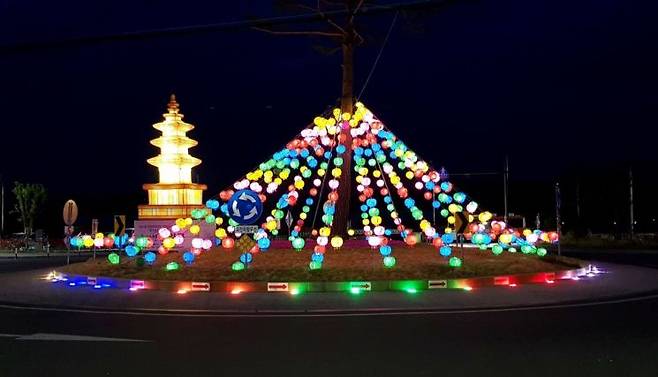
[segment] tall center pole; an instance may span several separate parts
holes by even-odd
[[[338,199],[336,206],[336,212],[333,225],[333,232],[337,235],[345,235],[347,230],[350,212],[352,163],[352,137],[349,125],[342,127],[341,134],[345,136],[343,143],[346,147],[343,157],[342,173],[339,180]],[[353,114],[353,69],[354,47],[355,34],[353,23],[349,17],[345,28],[346,32],[342,42],[342,51],[343,55],[342,74],[341,111],[349,114]],[[350,4],[349,10],[353,12],[353,4]]]

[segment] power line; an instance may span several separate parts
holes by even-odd
[[[339,16],[348,14],[349,10],[334,10],[321,13],[315,12],[289,16],[282,16],[240,21],[234,21],[177,27],[143,30],[91,36],[84,36],[58,40],[36,41],[4,45],[0,46],[0,55],[36,51],[46,49],[75,47],[121,41],[141,40],[186,35],[204,34],[215,32],[267,26],[272,26],[286,24],[294,24],[323,21],[327,16]],[[357,13],[361,15],[374,15],[392,11],[409,10],[444,7],[455,0],[416,0],[391,4],[386,4],[362,6]]]
[[[385,38],[377,56],[369,73],[359,94],[356,100],[359,100],[363,94],[369,82],[369,81],[373,74],[380,59],[384,49],[386,46],[391,33],[399,15],[399,11],[396,11],[394,17],[388,30]]]

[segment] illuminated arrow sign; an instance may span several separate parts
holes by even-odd
[[[130,283],[130,289],[132,290],[145,289],[145,282],[142,280],[131,280]]]
[[[428,289],[432,289],[447,288],[447,280],[429,280],[428,283]]]
[[[469,214],[466,212],[459,212],[455,213],[455,224],[454,222],[455,229],[455,233],[458,234],[463,234],[466,230],[469,224],[469,219],[468,221]]]
[[[125,228],[126,216],[124,215],[115,215],[114,218],[114,234],[117,236],[123,236],[125,233]]]
[[[191,285],[191,291],[210,291],[210,283],[208,282],[192,282]]]
[[[369,282],[351,282],[350,287],[351,289],[355,289],[369,291],[371,290],[371,283]]]
[[[269,292],[276,291],[281,291],[286,292],[290,289],[288,283],[282,282],[268,282],[268,284],[267,288]]]

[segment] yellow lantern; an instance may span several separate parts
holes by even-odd
[[[223,228],[217,228],[215,232],[215,236],[220,239],[224,239],[227,235],[226,230]]]
[[[510,234],[504,233],[499,236],[499,239],[501,243],[508,244],[511,242],[512,242],[513,236]]]
[[[162,243],[165,248],[170,249],[174,247],[175,245],[175,240],[172,238],[165,238]]]
[[[331,246],[336,249],[341,248],[343,244],[343,240],[340,236],[336,236],[331,239]]]
[[[199,234],[200,230],[200,226],[195,224],[196,225],[192,225],[189,230],[191,234],[195,235]]]

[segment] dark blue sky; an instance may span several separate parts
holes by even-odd
[[[598,171],[602,182],[614,184],[614,178],[604,176],[607,169],[636,165],[649,183],[658,164],[654,129],[658,123],[658,2],[618,0],[578,1],[501,1],[485,0],[461,2],[423,20],[420,33],[400,18],[362,100],[401,138],[426,159],[453,172],[500,170],[505,153],[509,154],[513,180],[517,182],[518,205],[529,212],[539,210],[528,203],[542,202],[541,208],[550,207],[552,181]],[[198,127],[189,135],[201,142],[191,153],[204,160],[198,175],[214,194],[279,148],[340,95],[340,55],[326,57],[312,50],[314,40],[302,37],[276,37],[249,30],[32,51],[0,55],[0,101],[3,114],[0,142],[0,171],[10,180],[43,182],[55,197],[97,197],[101,201],[115,201],[122,196],[140,199],[141,184],[155,179],[155,170],[144,162],[157,152],[147,141],[157,135],[151,124],[160,121],[169,94],[175,91],[187,120]],[[145,1],[118,0],[113,2],[0,0],[0,45],[147,29],[238,20],[275,14],[266,1],[215,2]],[[363,19],[365,29],[376,37],[356,54],[356,92],[360,90],[392,18],[391,14]],[[499,207],[499,182],[495,177],[472,186],[473,194]],[[524,187],[544,187],[541,198],[534,198]],[[98,212],[122,210],[114,204]]]

